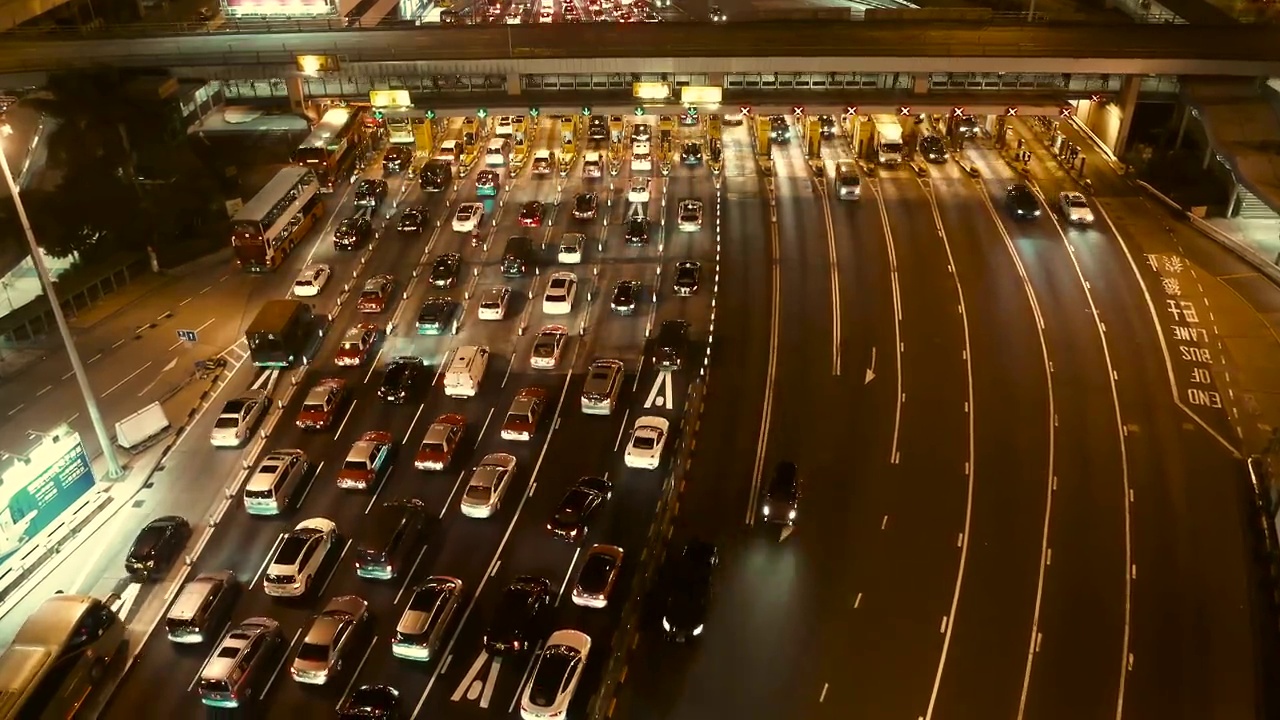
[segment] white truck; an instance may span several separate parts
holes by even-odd
[[[893,166],[902,163],[905,159],[904,155],[903,130],[896,116],[890,115],[874,115],[873,119],[875,132],[874,141],[877,163],[881,165]]]
[[[144,450],[165,434],[172,427],[160,402],[154,402],[116,423],[116,442],[121,448],[135,453]]]

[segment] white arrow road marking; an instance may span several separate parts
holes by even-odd
[[[660,371],[646,399],[645,408],[658,407],[664,407],[670,409],[674,404],[671,372],[667,371]]]
[[[492,697],[502,662],[502,658],[493,658],[487,676],[484,680],[480,680],[479,676],[490,656],[482,650],[461,682],[457,687],[450,699],[455,702],[461,701],[464,697],[470,701],[479,700],[480,708],[487,708]]]
[[[864,384],[869,384],[875,377],[876,348],[873,345],[871,357],[870,367],[866,370]]]

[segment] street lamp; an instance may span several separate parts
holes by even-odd
[[[120,478],[124,473],[116,456],[94,394],[55,291],[54,285],[42,252],[38,245],[5,154],[0,147],[0,170],[9,189],[31,253],[33,263],[48,298],[61,336],[67,351],[76,380],[84,399],[89,416],[108,465],[108,478]],[[13,134],[9,125],[0,125],[0,138]]]

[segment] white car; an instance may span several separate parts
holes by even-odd
[[[261,420],[270,404],[267,400],[266,393],[261,390],[251,390],[236,398],[227,401],[215,422],[210,438],[211,444],[215,447],[241,447],[247,441],[253,430]]]
[[[478,319],[483,320],[500,321],[505,319],[511,293],[511,288],[507,286],[495,286],[487,289],[481,294],[477,312]]]
[[[687,199],[679,203],[678,227],[680,231],[687,232],[696,232],[702,228],[703,218],[703,205],[699,200]]]
[[[473,232],[477,230],[484,217],[484,206],[480,203],[462,203],[457,209],[451,226],[455,232],[466,233]]]
[[[504,115],[496,118],[494,129],[494,135],[498,137],[508,137],[512,136],[514,131],[513,126],[513,117],[509,115]]]
[[[317,572],[324,563],[337,538],[336,523],[323,517],[303,521],[278,541],[275,551],[267,566],[263,581],[264,593],[274,597],[299,597],[306,594],[315,578]]]
[[[1064,218],[1069,224],[1089,225],[1094,222],[1094,215],[1083,193],[1073,191],[1059,193],[1059,205]]]
[[[628,194],[628,201],[634,203],[647,203],[650,199],[651,195],[650,190],[650,179],[646,177],[636,177],[632,179]]]
[[[642,416],[635,421],[634,429],[624,454],[624,462],[627,467],[650,470],[658,468],[661,463],[662,455],[668,434],[669,423],[666,419],[656,416]]]
[[[633,145],[631,165],[633,171],[647,171],[652,170],[652,159],[649,142],[638,142]]]
[[[490,517],[499,509],[502,498],[514,475],[517,461],[515,457],[506,453],[491,453],[483,458],[478,466],[473,470],[461,500],[460,507],[462,514],[467,517],[481,519]]]
[[[318,296],[331,276],[332,272],[330,265],[317,263],[306,266],[299,274],[293,285],[293,296],[298,297],[313,297]]]
[[[544,327],[538,332],[531,350],[530,361],[530,367],[541,369],[554,369],[558,366],[565,341],[568,336],[568,329],[561,325],[549,325]]]
[[[543,303],[543,314],[548,315],[565,315],[571,312],[574,299],[576,294],[577,276],[571,272],[556,272],[551,275],[544,294]]]
[[[578,233],[566,233],[561,238],[558,251],[558,262],[562,264],[579,264],[582,262],[584,245],[586,239],[584,234]]]
[[[570,629],[560,629],[551,634],[521,695],[520,712],[523,720],[547,720],[564,717],[585,669],[591,644],[591,637],[579,631]]]

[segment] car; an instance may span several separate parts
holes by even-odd
[[[498,194],[500,179],[499,173],[496,170],[486,169],[477,172],[476,179],[476,195],[482,197],[492,197]]]
[[[514,398],[501,427],[500,435],[504,440],[527,441],[535,434],[546,403],[547,393],[545,389],[537,387],[527,387],[521,389]]]
[[[792,135],[791,128],[786,118],[781,115],[771,115],[769,119],[770,128],[769,133],[770,140],[775,143],[782,144],[790,142]]]
[[[412,206],[405,209],[401,215],[397,225],[397,231],[401,233],[410,234],[420,234],[428,224],[430,215],[426,207],[418,206]]]
[[[388,193],[388,185],[386,181],[381,179],[366,178],[359,181],[354,194],[354,206],[359,207],[367,207],[376,208],[386,197]]]
[[[539,21],[545,23],[549,23],[553,21],[553,13],[551,9],[547,8],[543,8],[539,15]]]
[[[586,238],[584,234],[580,233],[566,233],[561,237],[557,257],[558,261],[563,264],[578,264],[582,262],[583,254]]]
[[[377,483],[380,477],[390,469],[395,446],[395,442],[390,432],[375,430],[364,432],[353,444],[337,474],[336,485],[341,489],[365,490],[372,489]]]
[[[466,420],[461,414],[447,413],[437,417],[428,428],[416,454],[414,464],[417,469],[427,471],[441,471],[448,468],[465,432]]]
[[[518,10],[514,10],[506,15],[505,22],[507,24],[521,24],[523,21],[523,12]]]
[[[650,199],[651,194],[650,192],[651,182],[649,178],[645,177],[633,177],[628,192],[627,198],[629,202],[636,203],[647,203]]]
[[[484,217],[484,209],[482,203],[468,203],[459,204],[452,221],[452,227],[455,232],[471,233],[477,230]]]
[[[668,319],[661,323],[653,340],[653,362],[661,370],[675,370],[681,367],[688,352],[690,330],[691,326],[687,321],[679,319]]]
[[[494,136],[499,137],[510,137],[514,134],[513,121],[513,116],[509,115],[503,115],[496,118],[494,124]]]
[[[634,314],[642,291],[642,282],[635,280],[620,280],[615,283],[611,298],[611,310],[616,314],[625,316]]]
[[[295,297],[314,297],[318,296],[332,275],[332,270],[329,265],[321,263],[314,263],[306,266],[301,270],[292,287],[292,292]]]
[[[252,617],[229,627],[205,662],[196,678],[201,701],[208,709],[209,714],[234,713],[233,708],[239,708],[260,691],[265,693],[271,682],[268,674],[274,675],[276,660],[281,655],[285,640],[278,621],[265,617]]]
[[[556,169],[557,165],[555,156],[553,151],[544,149],[535,152],[531,161],[531,170],[534,175],[551,175]]]
[[[522,204],[518,217],[520,225],[524,227],[541,227],[543,223],[544,211],[544,206],[542,202],[536,201],[530,201]]]
[[[373,234],[372,222],[364,213],[343,219],[334,232],[333,241],[335,248],[341,250],[354,250],[368,243]]]
[[[338,711],[338,720],[394,720],[400,716],[399,692],[393,687],[385,685],[362,685],[351,692],[342,702]]]
[[[481,519],[491,517],[500,508],[501,500],[515,473],[517,462],[515,457],[506,453],[489,453],[473,470],[460,503],[461,512],[465,517]]]
[[[548,578],[532,576],[519,576],[503,590],[482,640],[483,649],[491,656],[500,657],[521,653],[533,647],[540,638],[544,616],[551,610],[553,600],[552,585]]]
[[[589,549],[581,566],[571,594],[571,602],[581,607],[600,609],[607,607],[609,597],[618,580],[624,552],[622,548],[612,545],[596,544]]]
[[[357,303],[357,309],[362,313],[380,313],[386,310],[388,302],[394,290],[395,280],[390,274],[380,274],[372,277],[365,282]]]
[[[383,168],[384,174],[393,174],[402,172],[408,168],[412,162],[414,157],[413,149],[403,145],[392,145],[385,153],[383,157]]]
[[[511,288],[507,286],[495,286],[486,289],[481,293],[478,305],[477,316],[480,320],[500,321],[505,319],[508,306],[511,295]]]
[[[567,327],[560,325],[547,325],[542,328],[535,337],[530,356],[530,366],[539,369],[555,369],[560,361],[562,350],[569,333]]]
[[[650,145],[647,141],[633,143],[631,163],[631,167],[633,171],[648,171],[652,169],[652,157]]]
[[[585,153],[583,157],[582,174],[583,178],[589,179],[601,177],[603,172],[603,155],[599,152],[591,151]]]
[[[624,462],[627,467],[650,470],[657,469],[661,463],[663,450],[668,437],[669,423],[666,419],[656,416],[642,416],[635,421],[632,434],[624,452]]]
[[[712,574],[718,563],[718,553],[715,545],[695,539],[687,543],[680,554],[669,558],[665,575],[666,587],[661,624],[669,640],[683,642],[702,634],[704,629],[712,594]]]
[[[449,332],[455,332],[458,324],[461,307],[458,302],[450,298],[442,296],[430,296],[424,300],[416,321],[416,330],[419,335],[439,335]]]
[[[730,127],[742,126],[745,123],[749,113],[745,113],[740,110],[740,111],[723,114],[722,121],[723,126]]]
[[[1029,186],[1023,183],[1018,183],[1008,187],[1006,193],[1006,205],[1016,219],[1034,219],[1040,217],[1041,211],[1039,203],[1034,193]]]
[[[520,704],[522,720],[547,720],[564,717],[584,673],[591,645],[591,638],[580,630],[562,629],[551,634],[532,671],[531,677],[522,694]]]
[[[712,5],[709,10],[708,16],[710,21],[714,23],[723,23],[727,21],[727,16],[718,5]]]
[[[372,323],[360,323],[347,328],[346,334],[342,336],[342,341],[338,343],[338,352],[334,354],[333,363],[345,367],[358,367],[364,364],[364,361],[369,359],[369,353],[373,351],[373,346],[378,343],[378,336],[382,334],[382,328]]]
[[[1094,221],[1094,214],[1083,194],[1076,191],[1067,191],[1059,193],[1059,205],[1064,219],[1070,224],[1091,225]]]
[[[583,477],[563,497],[547,524],[547,528],[555,537],[572,542],[581,539],[587,532],[590,518],[600,505],[610,499],[612,492],[612,484],[606,479],[598,477]]]
[[[268,561],[263,579],[263,589],[267,595],[275,597],[300,597],[306,594],[314,581],[316,574],[337,542],[337,528],[334,522],[326,518],[320,517],[302,521],[291,531],[285,534],[275,547],[275,552]]]
[[[433,262],[429,277],[430,284],[435,287],[443,289],[448,289],[456,286],[461,272],[461,256],[457,253],[450,252],[439,255]]]
[[[597,218],[599,198],[597,193],[591,192],[577,194],[574,199],[572,215],[575,219],[584,220]]]
[[[701,163],[703,159],[703,153],[700,143],[690,141],[683,144],[680,157],[683,164],[688,165],[697,165]]]
[[[820,135],[822,139],[835,139],[837,131],[837,122],[834,116],[826,114],[818,115],[820,131]]]
[[[324,685],[340,670],[344,655],[358,652],[357,646],[360,641],[360,629],[369,619],[368,602],[356,595],[346,595],[330,599],[319,614],[314,617],[304,636],[290,668],[290,674],[296,682],[312,685]]]
[[[600,115],[591,115],[588,120],[587,134],[589,140],[606,140],[609,136],[608,125],[605,117]],[[566,3],[563,6],[562,14],[578,14],[574,5]],[[573,8],[573,12],[569,13],[570,8]]]
[[[310,389],[305,397],[296,420],[297,427],[306,430],[326,430],[333,424],[338,408],[342,405],[346,395],[346,381],[339,378],[328,378],[320,381]]]
[[[628,221],[625,233],[626,243],[633,246],[642,246],[649,244],[649,237],[650,221],[645,217],[632,217]]]
[[[797,516],[800,493],[800,482],[797,467],[792,461],[782,461],[776,465],[761,504],[761,513],[765,522],[779,523],[793,525]]]
[[[377,394],[383,401],[395,403],[403,403],[408,401],[418,383],[426,373],[425,365],[422,359],[415,356],[401,356],[393,359],[388,365]]]
[[[695,294],[699,286],[701,267],[700,263],[695,261],[681,261],[676,263],[673,284],[673,290],[676,295],[686,297]]]
[[[948,153],[942,137],[935,135],[925,135],[920,138],[918,145],[920,155],[928,162],[937,164],[946,163],[948,159]]]
[[[215,447],[242,447],[265,415],[271,404],[266,392],[260,389],[253,389],[225,402],[216,420],[210,435],[210,443]]]
[[[462,604],[464,587],[461,580],[447,576],[433,576],[413,589],[405,608],[397,624],[391,647],[393,656],[410,661],[426,662],[436,657],[439,647],[447,636],[453,618]]]
[[[686,232],[694,232],[700,230],[703,224],[703,205],[701,201],[690,199],[685,199],[680,201],[678,208],[678,230]]]
[[[573,272],[562,272],[551,273],[543,298],[543,314],[548,315],[564,315],[570,313],[576,293],[577,277]]]
[[[128,577],[135,582],[146,582],[163,578],[181,556],[191,536],[191,527],[185,518],[175,515],[157,517],[147,523],[136,536],[126,556],[124,565]]]

